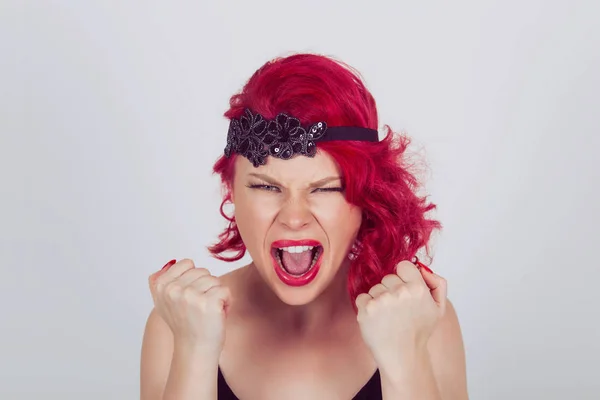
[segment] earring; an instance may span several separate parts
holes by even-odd
[[[356,260],[357,257],[359,252],[359,246],[357,241],[356,240],[352,246],[350,253],[348,254],[348,258],[352,261]]]

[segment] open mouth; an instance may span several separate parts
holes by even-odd
[[[272,248],[272,255],[280,268],[293,277],[301,277],[309,273],[317,264],[323,253],[323,247],[320,245],[314,244],[312,245],[299,245],[275,247]]]

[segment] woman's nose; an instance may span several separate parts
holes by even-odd
[[[284,204],[279,213],[277,218],[280,223],[290,229],[297,230],[304,228],[310,223],[313,218],[313,216],[306,202],[300,199],[290,199]]]

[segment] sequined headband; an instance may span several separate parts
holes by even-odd
[[[268,156],[272,156],[281,159],[287,160],[298,154],[313,158],[316,153],[316,142],[344,140],[378,142],[378,134],[377,130],[362,127],[344,126],[328,127],[324,121],[314,123],[307,127],[301,125],[300,120],[285,113],[281,113],[271,120],[266,119],[261,115],[245,108],[245,113],[239,118],[231,119],[227,137],[227,144],[224,150],[225,156],[229,157],[234,153],[240,154],[250,160],[255,167],[265,164]]]

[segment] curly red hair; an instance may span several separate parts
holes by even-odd
[[[348,289],[353,301],[359,293],[366,292],[386,275],[393,272],[400,261],[411,259],[422,246],[426,248],[433,230],[442,228],[440,222],[426,217],[427,213],[437,207],[426,199],[415,194],[420,185],[415,175],[409,171],[410,165],[405,153],[411,141],[408,137],[396,134],[386,125],[386,137],[378,143],[347,141],[318,143],[318,150],[328,153],[337,163],[342,173],[347,201],[361,208],[363,219],[357,237],[360,249],[349,270]],[[229,110],[223,115],[228,119],[241,117],[246,107],[270,119],[284,111],[298,118],[304,125],[323,120],[330,126],[356,126],[378,129],[378,118],[375,100],[363,83],[358,72],[345,63],[326,56],[311,54],[297,54],[269,61],[255,72],[240,92],[231,97]],[[213,172],[220,175],[225,191],[220,213],[229,221],[229,225],[219,236],[219,242],[208,248],[215,258],[226,261],[236,261],[244,256],[246,249],[236,225],[235,218],[227,216],[223,209],[224,205],[232,199],[230,189],[233,181],[235,155],[229,158],[223,156],[214,164]],[[222,253],[234,251],[234,255],[226,256]]]

